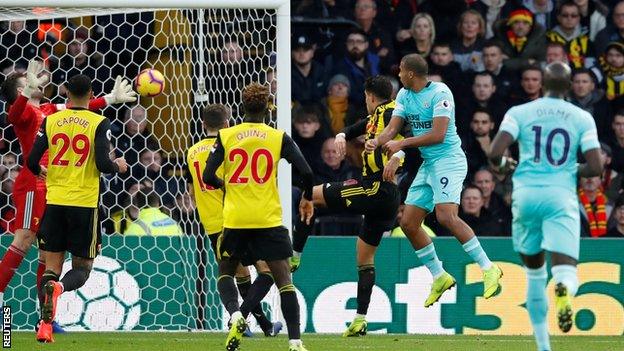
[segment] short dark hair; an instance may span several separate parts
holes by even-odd
[[[490,39],[485,42],[483,48],[496,47],[502,52],[503,50],[504,45],[498,40],[496,39]]]
[[[581,74],[587,74],[591,78],[595,85],[597,83],[597,79],[596,76],[593,71],[587,68],[583,67],[581,68],[575,69],[572,71],[572,75],[571,76],[573,80],[575,76]]]
[[[483,195],[483,191],[477,186],[473,184],[469,184],[465,186],[461,193],[461,197],[462,199],[466,191],[473,189],[478,191],[481,195],[482,197]]]
[[[620,194],[617,198],[615,202],[614,208],[617,208],[624,205],[624,194]]]
[[[71,77],[68,81],[66,86],[68,91],[73,97],[78,98],[83,98],[88,96],[92,90],[92,85],[91,78],[83,74],[79,74]]]
[[[528,71],[535,71],[540,72],[540,73],[543,79],[544,73],[543,71],[539,66],[535,65],[529,65],[525,67],[521,70],[520,78],[523,74]]]
[[[556,11],[557,15],[560,15],[562,11],[563,7],[576,7],[580,14],[580,8],[574,1],[570,0],[566,0],[559,3]]]
[[[160,207],[160,199],[159,195],[155,192],[153,188],[145,186],[142,186],[138,192],[133,196],[133,205],[140,209],[147,207]]]
[[[488,115],[490,122],[493,122],[493,118],[492,114],[488,108],[480,106],[479,106],[475,108],[472,114],[473,118],[476,113],[483,113]]]
[[[25,73],[14,72],[10,74],[2,84],[0,89],[0,93],[4,96],[9,104],[11,104],[17,99],[18,95],[17,87],[19,83],[19,79],[25,77]]]
[[[431,50],[433,51],[433,49],[437,47],[446,48],[451,48],[450,43],[446,41],[435,41],[437,42],[433,43]]]
[[[358,28],[353,28],[348,32],[347,37],[348,38],[349,36],[354,34],[363,36],[366,39],[368,39],[367,33],[363,30]]]
[[[390,100],[392,96],[393,89],[392,88],[392,84],[389,78],[381,75],[377,75],[366,79],[364,86],[365,91],[372,94],[378,98],[382,100]]]
[[[567,93],[570,87],[571,83],[571,69],[567,64],[559,62],[554,62],[549,64],[544,68],[543,81],[543,85],[544,91],[552,92],[558,94],[563,94]]]
[[[479,76],[485,76],[490,77],[491,80],[493,85],[496,86],[495,78],[493,74],[488,71],[480,71],[475,74],[473,78],[473,82],[477,80],[475,79]]]
[[[419,54],[409,54],[402,57],[402,61],[406,69],[421,77],[424,77],[428,75],[428,65],[425,59]]]
[[[563,44],[559,42],[548,42],[548,44],[546,46],[547,49],[553,47],[559,48],[565,52],[566,52],[566,48],[565,48],[564,44]]]
[[[318,105],[314,104],[303,104],[301,105],[297,105],[293,108],[292,115],[293,123],[316,122],[320,122],[322,116],[322,112]]]
[[[221,104],[212,104],[202,108],[201,112],[202,120],[206,127],[210,129],[214,130],[222,128],[225,124],[229,117],[229,109],[225,105]]]

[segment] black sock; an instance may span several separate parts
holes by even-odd
[[[357,303],[357,313],[365,315],[367,312],[369,305],[373,287],[375,283],[375,269],[373,265],[363,265],[358,267],[358,280]]]
[[[311,234],[314,223],[314,217],[310,220],[310,224],[307,224],[298,217],[295,221],[295,225],[293,229],[293,250],[300,253],[303,252],[304,247],[309,236]]]
[[[224,306],[230,315],[238,311],[239,311],[238,298],[238,291],[235,284],[232,276],[227,275],[223,275],[218,278],[217,286],[221,300]]]
[[[265,334],[271,331],[273,324],[268,319],[262,309],[261,303],[258,303],[251,309],[251,313],[254,317]],[[248,316],[245,312],[248,308],[245,301],[252,286],[250,276],[245,277],[236,277],[239,292],[244,301],[241,310],[244,316]],[[261,276],[267,276],[267,274],[260,273],[254,284],[258,283],[258,289],[265,290],[264,285],[270,282],[266,291],[268,292],[273,284],[273,280],[269,275],[269,280]],[[261,299],[267,294],[265,292]]]
[[[52,271],[48,270],[46,270],[43,274],[41,279],[40,281],[40,285],[37,290],[38,291],[38,295],[39,301],[41,308],[43,305],[45,296],[44,289],[45,286],[48,281],[58,281],[59,279],[59,275],[58,275]]]
[[[300,339],[300,313],[299,306],[294,286],[291,283],[279,289],[280,291],[282,313],[286,322],[288,333],[289,340]]]
[[[61,281],[63,285],[65,291],[72,291],[77,289],[83,286],[86,282],[89,276],[90,271],[82,268],[74,268],[67,272]]]

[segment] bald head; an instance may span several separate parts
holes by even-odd
[[[553,62],[544,67],[544,84],[543,84],[545,92],[547,93],[558,95],[562,95],[566,94],[570,87],[571,83],[571,71],[570,67],[566,64],[561,62]]]

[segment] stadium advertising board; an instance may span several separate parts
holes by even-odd
[[[429,308],[422,307],[431,283],[430,274],[419,262],[407,240],[403,238],[388,238],[383,240],[377,255],[377,283],[373,291],[368,317],[370,333],[482,334],[531,334],[531,328],[525,308],[526,280],[524,271],[509,239],[481,239],[482,244],[492,259],[499,263],[504,272],[503,289],[500,295],[489,300],[482,299],[481,273],[455,239],[445,238],[435,239],[435,245],[447,271],[457,279],[458,285],[444,295],[440,302]],[[191,237],[128,237],[114,236],[103,238],[103,256],[97,259],[87,285],[75,292],[64,294],[59,303],[59,322],[71,330],[177,330],[194,329],[197,315],[196,281],[197,273],[195,240]],[[293,275],[301,306],[302,327],[306,332],[341,333],[355,314],[357,278],[354,238],[313,237],[309,239],[300,270]],[[624,335],[624,286],[622,269],[624,265],[624,240],[607,239],[589,240],[582,241],[579,269],[580,287],[573,305],[578,314],[571,335]],[[23,265],[5,293],[6,304],[12,308],[14,329],[31,330],[37,319],[34,285],[37,251],[32,249]],[[224,328],[226,317],[219,300],[214,278],[206,282],[205,328],[214,330]],[[276,312],[272,317],[279,318],[277,292],[274,288],[265,301],[265,307]],[[11,236],[2,236],[0,241],[4,249],[10,244]],[[551,332],[558,333],[554,318],[549,318]],[[211,278],[216,271],[214,264],[206,269]],[[550,306],[552,315],[554,304],[551,297]]]

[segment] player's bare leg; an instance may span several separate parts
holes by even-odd
[[[366,243],[359,237],[357,243],[358,288],[357,293],[357,312],[356,316],[347,329],[343,334],[344,337],[359,336],[364,336],[367,332],[367,327],[366,316],[368,309],[372,292],[375,282],[375,271],[374,260],[377,247]]]
[[[551,270],[553,278],[555,282],[555,290],[557,313],[558,325],[561,330],[566,333],[570,331],[574,323],[574,315],[571,302],[577,291],[579,285],[577,271],[577,260],[569,256],[559,253],[551,252]]]
[[[293,257],[291,257],[289,261],[291,268],[291,272],[295,272],[299,267],[301,263],[301,255],[305,246],[307,239],[311,232],[314,224],[314,216],[307,225],[301,218],[297,218],[293,230]],[[313,187],[312,201],[315,208],[327,207],[323,192],[323,188],[329,184],[321,184]]]
[[[301,342],[300,329],[300,311],[295,288],[292,282],[292,278],[290,272],[290,266],[288,260],[283,260],[271,261],[267,262],[280,293],[281,305],[281,309],[287,326],[289,341],[289,351],[307,351]]]
[[[530,319],[535,339],[539,350],[551,350],[550,345],[547,320],[548,306],[548,300],[546,295],[547,273],[544,255],[544,251],[534,255],[520,255],[524,264],[527,277],[527,289],[526,308],[529,314]]]
[[[4,292],[9,283],[25,257],[36,238],[36,232],[26,229],[17,229],[12,242],[0,263],[0,305],[2,305],[4,300],[3,299]]]
[[[444,270],[442,263],[438,258],[434,245],[431,239],[422,228],[422,223],[427,214],[427,210],[411,205],[405,205],[404,211],[400,224],[403,231],[415,250],[418,257],[431,273],[433,277],[433,281],[430,294],[426,300],[423,306],[428,307],[438,301],[444,292],[455,286],[456,282],[454,278]]]
[[[439,223],[450,231],[460,242],[464,250],[480,267],[483,272],[484,291],[483,296],[487,299],[497,295],[501,289],[500,280],[503,275],[502,270],[496,265],[491,262],[481,245],[473,230],[458,216],[458,205],[453,203],[436,204],[436,217]]]

